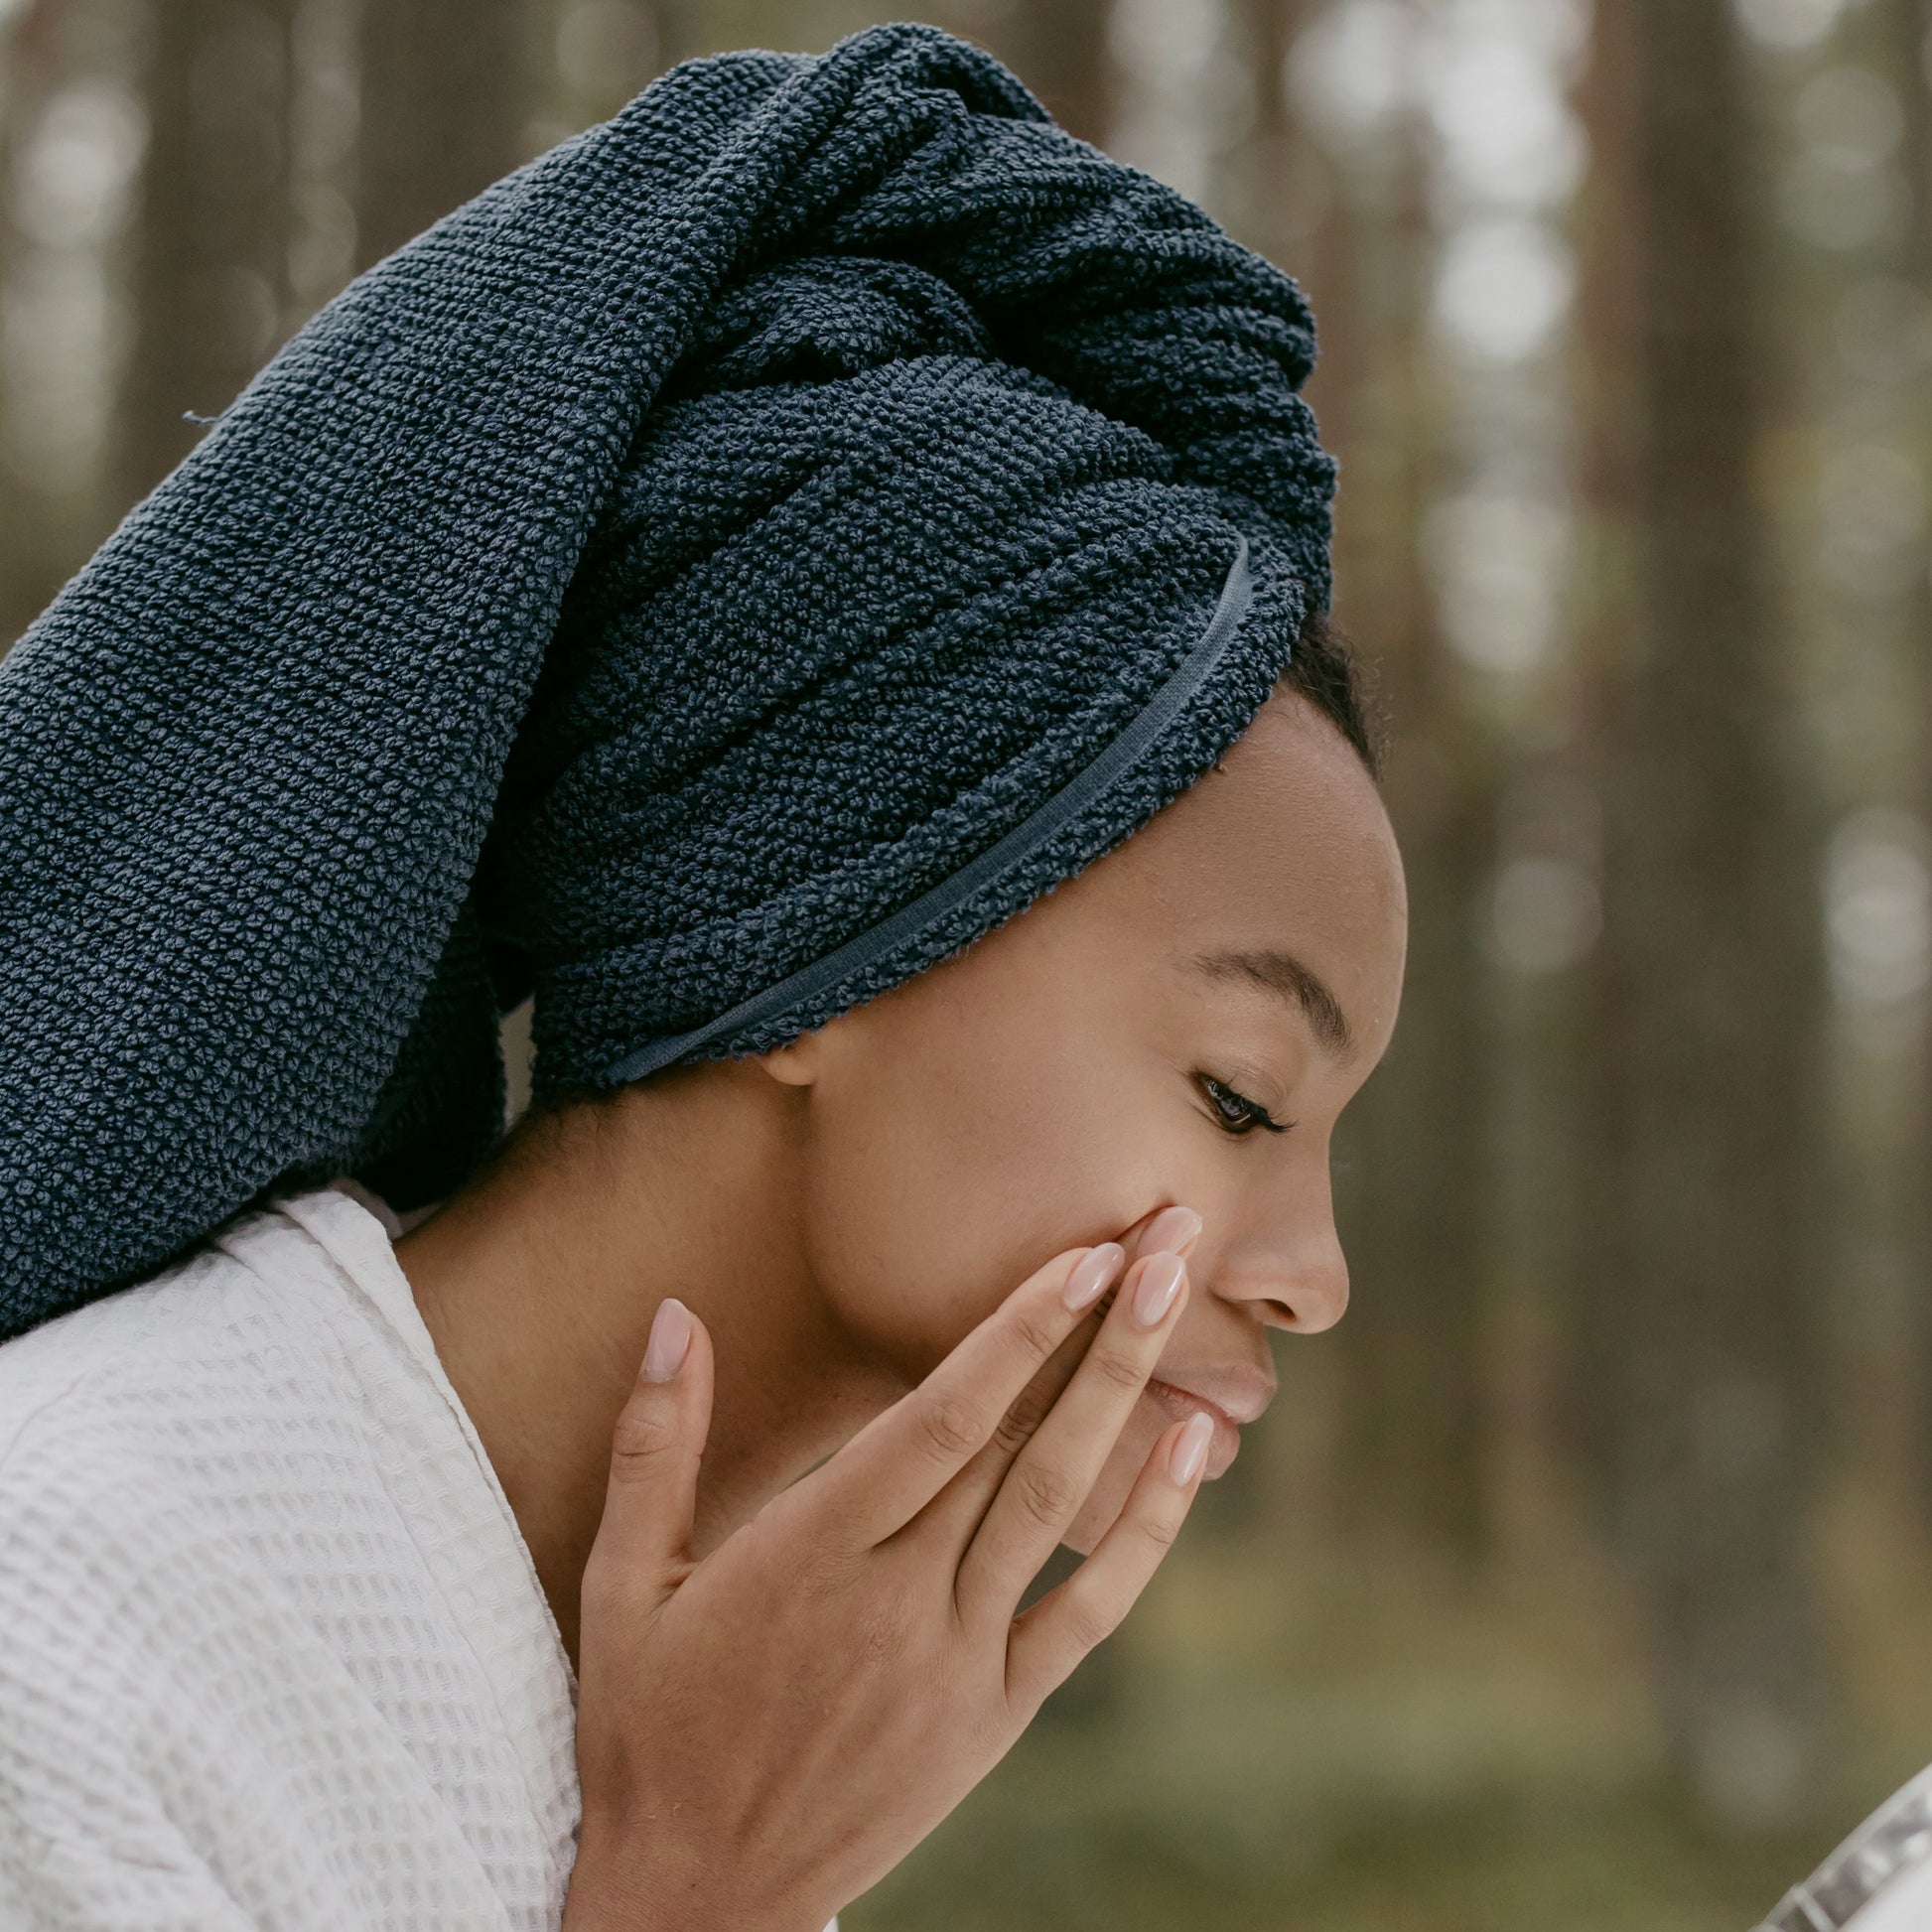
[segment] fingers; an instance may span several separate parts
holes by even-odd
[[[1204,1412],[1162,1433],[1121,1512],[1077,1571],[1013,1621],[1009,1638],[1006,1681],[1009,1708],[1024,1723],[1030,1721],[1047,1695],[1068,1677],[1081,1659],[1120,1624],[1171,1548],[1198,1490],[1212,1429]]]
[[[987,1442],[1023,1389],[1077,1324],[1121,1259],[1119,1245],[1105,1242],[1100,1248],[1065,1250],[1034,1273],[960,1342],[919,1385],[874,1419],[804,1481],[815,1485],[839,1536],[857,1547],[872,1547],[893,1535],[929,1503]],[[1070,1308],[1063,1293],[1071,1281],[1090,1290],[1089,1302]]]
[[[1002,1623],[1011,1618],[1025,1588],[1055,1548],[1093,1486],[1166,1344],[1187,1297],[1186,1267],[1177,1255],[1158,1252],[1144,1257],[1129,1270],[1100,1330],[1063,1393],[1014,1460],[959,1563],[954,1597],[962,1619],[997,1615]]]
[[[1108,1304],[1103,1300],[1074,1329],[1022,1392],[983,1447],[922,1515],[921,1521],[948,1538],[953,1549],[962,1551],[978,1527],[1013,1462],[1067,1386],[1098,1329]],[[1187,1258],[1201,1230],[1201,1218],[1192,1208],[1170,1204],[1119,1236],[1130,1262],[1163,1250]]]
[[[586,1572],[584,1593],[615,1589],[651,1612],[660,1607],[690,1571],[698,1472],[712,1406],[714,1361],[708,1330],[682,1304],[668,1297],[657,1309],[638,1375],[615,1429],[605,1510]]]

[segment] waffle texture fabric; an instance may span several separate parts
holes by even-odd
[[[295,1194],[235,1218],[174,1269],[0,1346],[0,1926],[29,1932],[546,1932],[560,1924],[580,1820],[574,1754],[575,1681],[530,1556],[477,1436],[444,1372],[389,1244],[399,1225],[387,1204],[350,1181]]]
[[[1092,768],[1177,673],[1245,554],[1253,592],[1212,673],[1131,762],[1025,858],[786,1010],[707,1041],[697,1058],[765,1051],[963,948],[1130,835],[1220,759],[1267,699],[1309,610],[1326,604],[1332,467],[1300,394],[1315,345],[1298,285],[1168,187],[1067,134],[993,56],[932,26],[898,22],[855,33],[823,55],[737,52],[674,67],[618,116],[537,159],[359,278],[287,345],[0,663],[0,1335],[145,1276],[268,1192],[355,1174],[402,1210],[447,1194],[502,1131],[499,1014],[532,992],[537,1095],[620,1084],[638,1048],[711,1023],[927,897]]]

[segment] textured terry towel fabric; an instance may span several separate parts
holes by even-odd
[[[354,1173],[406,1210],[456,1185],[501,1129],[497,1014],[534,987],[537,1092],[616,1085],[694,1030],[689,1059],[766,1049],[957,950],[1125,838],[1219,759],[1265,700],[1309,607],[1325,603],[1331,468],[1299,395],[1314,346],[1297,286],[1173,191],[1066,134],[993,57],[934,28],[903,23],[859,32],[821,57],[755,51],[684,63],[614,119],[535,161],[363,276],[292,341],[0,664],[0,1334],[142,1276],[267,1189]],[[964,897],[927,897],[1027,825],[1159,706],[1238,586],[1211,667],[1114,772]],[[849,962],[773,1011],[758,998],[828,956]],[[883,924],[887,944],[840,952]]]

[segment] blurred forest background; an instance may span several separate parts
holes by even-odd
[[[1932,623],[1926,545],[1932,407],[1932,0],[953,0],[922,14],[1005,58],[1070,130],[1173,184],[1305,282],[1322,328],[1311,399],[1342,466],[1336,611],[1378,668],[1416,913],[1411,980],[1396,1048],[1345,1124],[1337,1170],[1356,1298],[1339,1330],[1282,1350],[1283,1395],[1124,1629],[1077,1674],[1003,1767],[892,1879],[844,1915],[847,1932],[1183,1927],[1357,1932],[1739,1932],[1932,1749],[1932,1083],[1926,1052]],[[892,10],[807,0],[0,0],[0,640],[12,638],[263,360],[350,276],[511,166],[614,110],[674,61],[728,47],[821,49]]]

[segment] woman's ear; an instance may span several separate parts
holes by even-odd
[[[821,1046],[819,1033],[806,1034],[783,1045],[753,1057],[774,1078],[786,1084],[805,1086],[814,1084],[819,1074]]]

